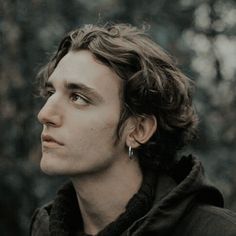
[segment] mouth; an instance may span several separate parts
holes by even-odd
[[[43,146],[64,146],[64,144],[52,137],[53,136],[42,134],[41,138]]]

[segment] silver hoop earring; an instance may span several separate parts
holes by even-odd
[[[134,154],[131,146],[129,146],[129,150],[128,151],[130,160],[132,158]]]

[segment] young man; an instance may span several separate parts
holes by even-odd
[[[177,152],[194,138],[197,117],[192,106],[191,88],[189,79],[181,73],[169,56],[142,31],[134,27],[126,25],[112,25],[102,27],[87,25],[72,32],[62,40],[57,52],[40,74],[42,82],[42,93],[46,99],[46,103],[38,115],[39,120],[43,125],[41,170],[50,175],[64,175],[70,177],[70,181],[61,188],[53,201],[35,212],[32,220],[30,232],[32,236],[47,235],[152,235],[197,236],[236,235],[236,215],[223,207],[223,199],[221,193],[215,188],[209,185],[204,178],[203,169],[199,160],[192,156],[184,157],[177,161]]]

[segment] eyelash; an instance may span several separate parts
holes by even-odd
[[[47,100],[50,96],[54,94],[55,91],[51,90],[47,90],[45,89],[41,92],[41,96],[45,99]]]
[[[77,101],[78,99],[78,98],[83,100],[84,102],[88,104],[89,103],[88,99],[87,99],[83,96],[77,93],[71,93],[70,97],[73,102],[73,99],[76,98],[74,101]]]
[[[70,99],[74,102],[78,100],[79,99],[83,100],[84,102],[88,104],[90,103],[89,99],[88,99],[81,95],[77,93],[73,92],[72,92],[69,97],[70,97]],[[56,92],[53,90],[44,90],[42,93],[42,97],[47,100],[48,98],[49,100],[49,96],[50,97]],[[73,99],[76,97],[76,98],[74,101]]]

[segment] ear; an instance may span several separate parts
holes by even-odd
[[[146,116],[138,117],[132,120],[133,125],[131,126],[132,128],[126,137],[126,144],[127,146],[131,146],[132,148],[136,148],[142,144],[146,143],[152,136],[156,130],[157,128],[157,121],[155,116],[153,115],[149,116]]]

